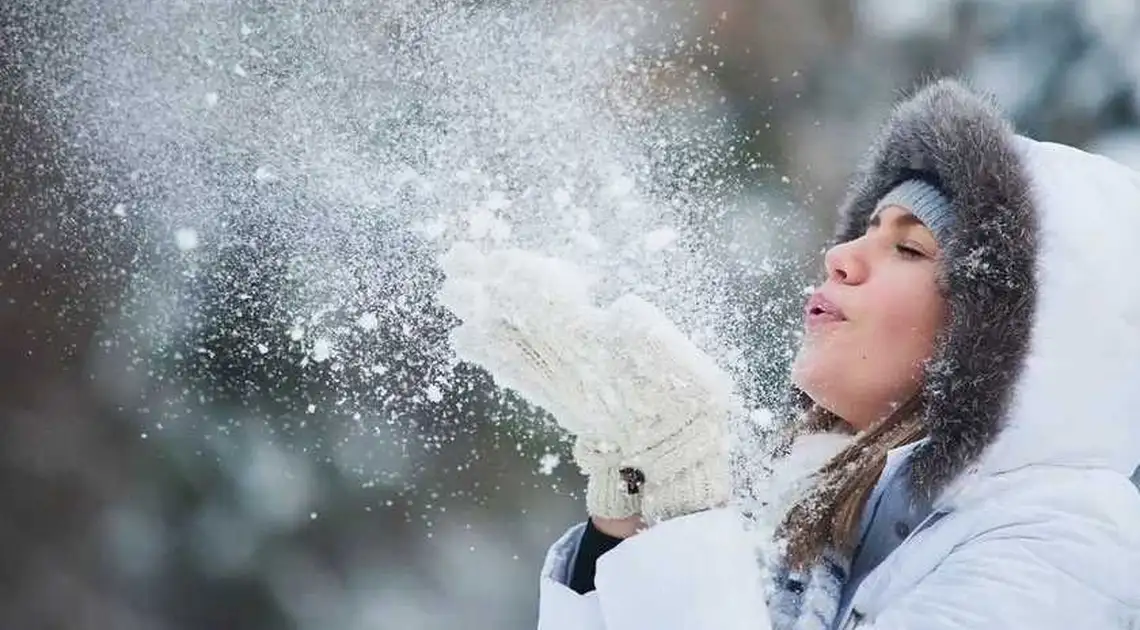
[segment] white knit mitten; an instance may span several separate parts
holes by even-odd
[[[730,495],[727,425],[729,417],[741,409],[730,378],[653,305],[631,294],[602,310],[590,302],[588,278],[569,263],[518,250],[502,250],[484,256],[473,247],[460,244],[442,261],[447,276],[439,300],[464,321],[452,334],[452,343],[460,357],[485,366],[500,386],[511,388],[552,414],[561,426],[576,436],[573,456],[588,478],[587,509],[594,516],[622,518],[642,513],[650,523],[726,503]]]
[[[599,370],[605,361],[606,347],[598,332],[602,327],[602,311],[591,304],[588,291],[589,278],[565,262],[520,250],[498,250],[486,256],[469,244],[459,243],[441,260],[447,277],[438,293],[438,300],[463,321],[450,335],[451,344],[461,359],[484,366],[499,386],[514,390],[530,402],[550,412],[564,428],[576,435],[592,435],[608,412],[599,393],[606,391],[607,377]]]
[[[645,479],[641,489],[643,512],[649,523],[726,504],[731,496],[729,433],[729,418],[744,411],[730,376],[653,305],[634,295],[626,295],[607,308],[607,330],[611,336],[610,371],[620,376],[614,381],[623,411],[622,431],[614,437],[622,454],[622,467],[635,469]]]

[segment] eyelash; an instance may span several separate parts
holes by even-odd
[[[897,244],[895,247],[897,252],[905,258],[912,259],[926,258],[926,254],[920,250],[903,244]]]

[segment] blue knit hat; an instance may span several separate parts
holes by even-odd
[[[949,235],[956,221],[955,215],[950,200],[935,186],[921,179],[907,179],[898,184],[879,200],[871,217],[873,217],[886,207],[897,206],[907,209],[931,231],[939,242],[944,242]]]

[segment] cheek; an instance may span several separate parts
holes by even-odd
[[[895,278],[876,287],[862,286],[856,319],[806,338],[793,365],[792,379],[796,386],[817,398],[896,399],[910,395],[921,379],[923,365],[933,352],[934,341],[942,325],[944,304],[930,278]]]
[[[924,282],[905,283],[901,280],[879,295],[878,302],[881,306],[873,317],[868,317],[865,335],[861,341],[865,345],[869,360],[878,365],[868,366],[882,370],[895,378],[913,380],[921,376],[922,364],[930,358],[933,352],[935,340],[944,320],[944,303],[932,280],[923,277]]]

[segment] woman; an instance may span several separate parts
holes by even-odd
[[[587,506],[591,519],[556,542],[542,571],[540,630],[817,629],[930,630],[1140,628],[1140,495],[1129,479],[1140,459],[1140,282],[1130,274],[1140,227],[1140,177],[1106,158],[1017,136],[992,106],[954,82],[943,80],[897,106],[843,204],[836,245],[826,254],[826,278],[807,304],[805,338],[793,368],[794,407],[784,444],[811,434],[852,434],[855,438],[808,479],[809,486],[781,516],[777,534],[783,544],[763,568],[754,562],[738,515],[729,504],[722,406],[667,423],[649,412],[610,419],[622,428],[611,441],[580,433],[574,456],[589,477]],[[554,416],[573,416],[571,405],[551,395]]]

